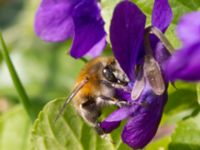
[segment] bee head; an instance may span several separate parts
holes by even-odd
[[[103,68],[102,72],[103,76],[107,81],[117,84],[123,85],[127,85],[129,81],[128,77],[126,75],[119,65],[116,60],[114,60],[110,63],[106,64],[107,65]]]

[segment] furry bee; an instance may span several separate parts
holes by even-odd
[[[80,116],[83,118],[86,123],[93,127],[99,135],[104,135],[104,133],[99,124],[98,119],[101,114],[102,108],[108,105],[117,105],[115,106],[120,107],[128,104],[127,103],[126,101],[120,100],[115,97],[115,89],[120,88],[124,89],[127,85],[129,81],[129,80],[125,73],[123,72],[118,63],[114,58],[115,57],[98,57],[89,61],[84,67],[81,71],[76,81],[74,89],[69,97],[65,102],[57,117],[58,118],[59,116],[65,108],[68,102],[72,100],[75,108]]]

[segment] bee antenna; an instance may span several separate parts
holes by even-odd
[[[73,90],[71,94],[65,101],[63,105],[56,116],[55,121],[56,122],[59,118],[65,109],[67,105],[76,95],[83,87],[88,81],[90,79],[86,78],[84,80],[83,79],[79,85],[78,83],[78,87],[77,85],[74,90]]]

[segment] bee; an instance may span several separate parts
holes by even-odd
[[[101,128],[98,119],[100,117],[102,110],[105,106],[114,105],[118,107],[121,107],[125,105],[128,105],[126,101],[119,99],[115,97],[115,93],[116,89],[125,89],[129,82],[128,78],[121,68],[117,61],[112,57],[98,57],[89,61],[84,67],[79,74],[75,84],[74,89],[69,97],[68,97],[56,118],[57,119],[61,114],[64,110],[67,104],[72,100],[74,106],[78,113],[83,119],[87,124],[94,128],[99,135],[104,135],[104,131]]]

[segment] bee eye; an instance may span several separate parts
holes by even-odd
[[[118,81],[114,74],[113,75],[113,70],[107,66],[107,68],[106,66],[103,70],[103,75],[108,81],[113,82],[117,82]]]

